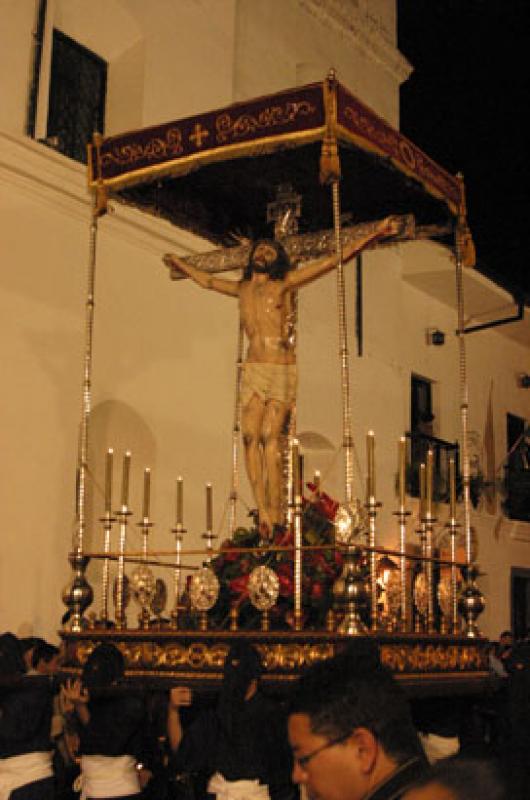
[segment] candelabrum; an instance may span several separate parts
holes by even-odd
[[[367,499],[366,507],[369,521],[369,540],[370,554],[369,558],[370,572],[370,627],[373,632],[377,631],[379,625],[378,614],[377,581],[377,568],[375,547],[376,545],[376,524],[377,510],[382,504],[376,500],[375,496],[371,495]]]
[[[449,586],[444,589],[438,588],[438,601],[442,612],[444,625],[447,627],[447,631],[442,630],[442,633],[450,632],[456,635],[459,631],[458,604],[459,585],[458,574],[458,569],[456,563],[456,541],[459,525],[453,513],[451,513],[451,517],[446,525],[450,535],[450,558],[451,562],[450,573]],[[440,598],[441,591],[445,596],[445,611],[442,605],[442,601]]]
[[[110,569],[110,560],[109,555],[110,551],[112,527],[117,518],[111,514],[110,509],[107,509],[104,516],[99,519],[103,525],[104,537],[104,550],[105,556],[103,560],[102,586],[101,589],[101,608],[99,616],[99,622],[101,626],[105,628],[110,626],[108,609],[109,603]]]
[[[74,572],[74,576],[71,583],[63,590],[62,597],[64,604],[68,607],[68,611],[65,616],[68,621],[69,629],[73,632],[81,632],[83,625],[83,621],[82,616],[84,612],[90,605],[93,599],[93,591],[85,577],[85,572],[90,559],[81,552],[76,550],[69,555],[69,562]]]
[[[116,581],[115,614],[117,629],[125,629],[127,625],[125,610],[126,605],[125,598],[125,555],[127,535],[128,518],[132,514],[125,502],[116,514],[118,522],[119,528],[118,559],[118,571]]]
[[[335,517],[335,543],[345,548],[344,566],[340,576],[335,581],[332,591],[336,605],[343,610],[342,617],[337,627],[338,632],[350,635],[362,635],[367,633],[367,628],[361,617],[361,613],[367,605],[368,599],[365,577],[361,568],[362,552],[359,542],[366,531],[366,521],[359,500],[340,506]]]
[[[464,632],[468,638],[479,638],[481,634],[476,621],[485,608],[485,600],[483,595],[476,583],[479,572],[476,565],[470,564],[465,568],[465,583],[459,598],[458,605],[459,611],[463,618],[465,623]]]
[[[182,544],[186,530],[180,520],[172,530],[175,537],[176,564],[174,572],[174,601],[173,608],[171,612],[171,628],[178,631],[179,625],[179,617],[180,613],[183,609],[181,602],[182,588]]]
[[[399,505],[398,510],[394,513],[397,519],[399,534],[399,608],[395,608],[398,601],[396,587],[392,587],[393,614],[394,624],[403,632],[407,631],[409,623],[409,612],[408,603],[407,580],[406,538],[407,528],[407,519],[412,513],[406,509],[406,438],[401,436],[398,443],[398,495]]]
[[[341,619],[337,627],[337,632],[349,635],[364,635],[369,631],[362,619],[361,614],[368,604],[368,595],[365,578],[361,568],[362,552],[360,547],[350,544],[346,549],[344,557],[344,566],[341,574],[334,583],[333,590],[334,599],[338,607],[342,609]]]

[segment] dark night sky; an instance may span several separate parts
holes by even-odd
[[[401,131],[450,172],[462,171],[465,179],[470,226],[476,243],[479,268],[530,300],[529,238],[530,220],[530,169],[528,161],[529,140],[527,116],[530,97],[530,0],[398,0],[398,41],[400,50],[416,69],[401,90]]]

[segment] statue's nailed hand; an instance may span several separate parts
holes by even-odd
[[[178,264],[177,264],[175,256],[169,253],[167,253],[162,258],[163,262],[167,267],[172,268],[178,268]]]
[[[414,218],[412,215],[396,216],[391,216],[385,218],[378,227],[378,238],[389,238],[399,236],[409,238],[413,238],[414,234]]]
[[[163,263],[171,270],[170,277],[172,278],[183,277],[187,277],[187,274],[181,265],[180,260],[176,255],[170,253],[166,253],[162,259]]]
[[[403,227],[403,222],[401,218],[396,216],[389,216],[382,221],[379,227],[379,235],[383,237],[389,237],[398,235],[401,231]]]

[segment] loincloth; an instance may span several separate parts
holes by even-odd
[[[296,401],[297,379],[297,369],[296,364],[280,364],[264,362],[246,362],[243,366],[241,389],[241,401],[243,408],[247,405],[255,394],[265,402],[275,400],[292,406]]]

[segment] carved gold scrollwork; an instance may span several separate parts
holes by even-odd
[[[293,121],[299,116],[305,116],[316,111],[315,107],[307,101],[288,102],[283,106],[274,106],[263,109],[257,115],[243,114],[233,120],[227,111],[216,118],[217,143],[225,143],[231,139],[239,139],[257,131],[282,125]]]
[[[485,668],[484,655],[479,647],[452,645],[448,647],[433,644],[399,645],[390,644],[381,646],[381,659],[384,665],[396,673],[417,672],[467,672]]]
[[[149,140],[145,145],[132,143],[117,147],[108,152],[102,154],[101,161],[103,168],[109,164],[129,165],[145,159],[150,161],[159,160],[168,156],[181,155],[184,151],[182,144],[182,134],[180,130],[176,128],[171,128],[166,132],[165,139],[155,137]]]
[[[376,128],[367,117],[361,114],[358,110],[349,106],[345,108],[344,116],[352,122],[358,130],[366,135],[370,139],[386,149],[390,149],[396,156],[398,152],[398,137],[393,130],[380,129]]]

